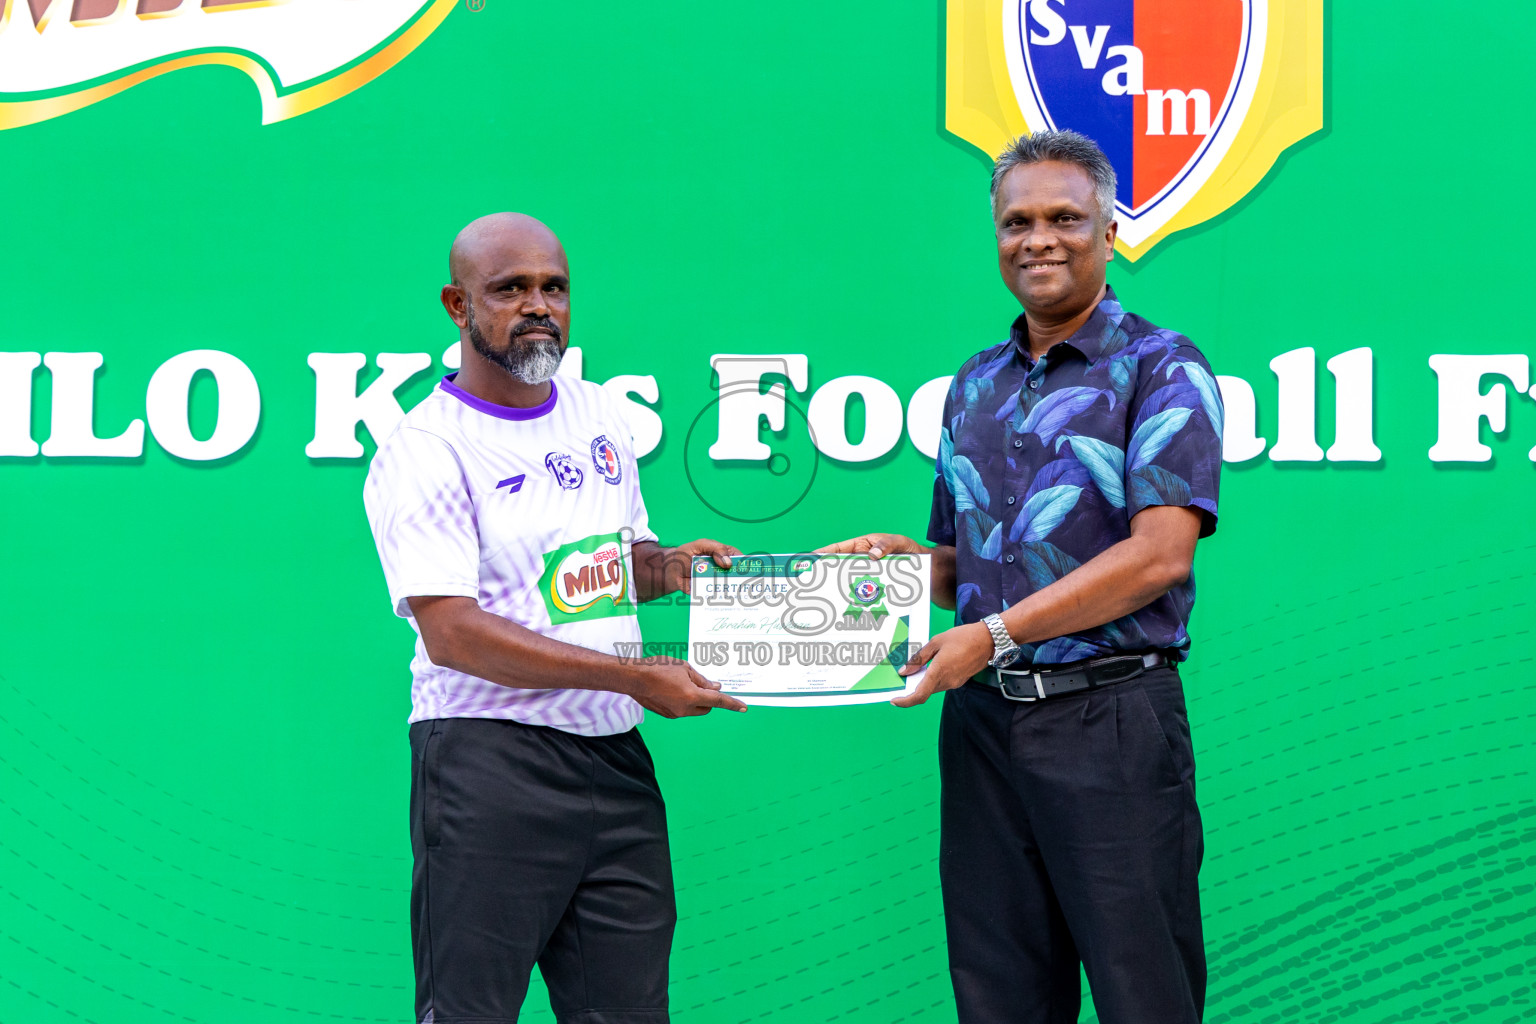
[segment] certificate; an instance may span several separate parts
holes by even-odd
[[[922,673],[903,678],[896,672],[929,638],[930,556],[896,553],[876,560],[863,555],[793,555],[735,555],[731,569],[721,569],[708,555],[693,558],[688,662],[704,677],[719,683],[723,691],[749,704],[785,706],[822,706],[886,701],[914,690]]]

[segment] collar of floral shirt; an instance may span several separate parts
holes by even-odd
[[[1087,321],[1071,336],[1047,352],[1047,358],[1063,345],[1080,354],[1091,364],[1099,358],[1111,337],[1118,331],[1125,313],[1112,288],[1106,284],[1105,295]],[[1021,359],[1026,367],[1033,367],[1034,361],[1030,355],[1027,316],[1021,313],[1010,327],[1010,338],[1015,356]]]

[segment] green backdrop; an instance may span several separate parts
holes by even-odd
[[[308,352],[440,352],[455,336],[436,299],[452,234],[474,215],[506,207],[536,214],[562,234],[574,267],[574,331],[590,379],[654,373],[665,438],[640,467],[653,523],[671,542],[709,535],[755,550],[801,549],[869,529],[925,531],[932,464],[907,442],[871,464],[821,463],[807,500],[776,520],[741,525],[710,512],[683,470],[715,504],[772,484],[765,469],[724,468],[689,454],[688,428],[712,400],[713,353],[808,353],[813,388],[848,373],[879,377],[905,397],[1000,336],[1017,310],[996,276],[983,156],[942,130],[943,5],[486,4],[457,11],[415,52],[373,84],[313,113],[262,128],[251,81],[227,67],[178,71],[69,116],[0,134],[10,185],[0,230],[0,351],[104,352],[95,417],[103,436],[144,415],[147,378],[172,354],[209,347],[238,355],[260,380],[264,412],[252,444],[216,464],[180,461],[148,440],[140,459],[0,458],[0,1020],[34,1022],[409,1020],[408,626],[392,616],[359,499],[367,459],[307,459],[316,393]],[[1208,849],[1203,879],[1213,1022],[1519,1021],[1536,1014],[1536,800],[1532,799],[1531,500],[1536,403],[1515,396],[1490,464],[1432,464],[1437,395],[1430,353],[1531,353],[1519,326],[1531,148],[1524,115],[1532,8],[1507,0],[1457,7],[1407,0],[1333,6],[1327,18],[1327,129],[1297,148],[1233,211],[1109,272],[1127,306],[1191,336],[1221,373],[1248,379],[1258,396],[1260,436],[1275,439],[1274,355],[1308,345],[1319,352],[1318,438],[1332,438],[1333,382],[1320,363],[1350,348],[1375,349],[1377,464],[1230,464],[1218,534],[1200,545],[1194,655],[1186,675]],[[644,726],[669,800],[681,915],[673,961],[674,1015],[688,1023],[953,1021],[936,872],[935,700],[923,708],[770,709]],[[653,606],[641,614],[648,639],[682,638],[685,609]],[[33,375],[33,437],[49,436],[49,372]],[[204,381],[193,392],[194,429],[212,429],[216,392]],[[773,445],[805,454],[804,426],[795,415]],[[435,367],[398,393],[408,408],[443,371]],[[553,1020],[537,987],[524,1019]],[[709,412],[692,446],[714,440]]]

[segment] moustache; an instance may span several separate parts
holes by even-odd
[[[558,324],[549,317],[530,317],[513,326],[510,333],[510,339],[515,340],[523,335],[535,330],[541,330],[550,334],[555,342],[561,341],[561,332]]]

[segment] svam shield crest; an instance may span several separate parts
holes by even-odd
[[[1198,223],[1224,210],[1257,184],[1285,148],[1322,127],[1321,0],[951,0],[946,123],[950,130],[995,155],[1015,134],[1069,128],[1095,139],[1117,169],[1119,250],[1133,260],[1172,231]]]

